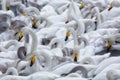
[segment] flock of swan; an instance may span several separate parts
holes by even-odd
[[[1,0],[0,5],[0,63],[0,80],[120,80],[120,22],[120,0]]]

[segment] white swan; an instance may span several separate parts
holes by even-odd
[[[118,0],[114,0],[110,3],[108,11],[109,10],[110,10],[114,7],[120,7],[120,1]]]
[[[65,76],[71,73],[74,73],[78,71],[76,70],[80,70],[82,72],[82,76],[85,77],[87,77],[87,71],[85,67],[78,64],[70,63],[69,62],[68,64],[61,66],[55,70],[52,71],[52,73],[59,75]],[[68,67],[69,65],[69,69],[67,69]]]
[[[111,64],[104,69],[97,75],[91,80],[108,80],[106,76],[107,72],[112,69],[118,69],[119,71],[120,67],[119,69],[120,64],[118,63],[115,63]]]
[[[119,62],[119,57],[111,57],[109,58],[104,60],[96,66],[98,66],[98,67],[95,72],[95,75],[98,74],[109,65],[115,63],[119,63],[120,61]],[[107,62],[107,63],[106,64],[106,62]]]
[[[107,79],[110,80],[116,80],[120,79],[120,75],[118,74],[120,74],[120,70],[114,69],[110,70],[109,70],[106,75]]]
[[[52,61],[51,61],[52,59],[51,56],[49,55],[49,51],[46,50],[35,51],[35,52],[33,52],[33,56],[32,57],[30,57],[30,62],[26,65],[25,69],[19,72],[20,75],[28,75],[34,72],[43,71],[43,70],[48,70],[48,71],[51,70],[51,66],[52,66]],[[38,59],[39,59],[39,57],[43,57],[46,63],[43,66],[41,62],[43,61],[40,62],[39,64],[39,60]],[[44,66],[44,67],[41,67]],[[41,64],[40,64],[41,63]],[[24,66],[23,66],[24,67]]]
[[[29,43],[27,43],[25,41],[25,46],[27,50],[27,54],[30,53],[31,53],[37,49],[38,40],[36,35],[33,31],[33,30],[27,27],[25,27],[21,29],[21,32],[24,34],[20,34],[26,37],[28,36],[26,35],[30,35],[32,39],[31,46],[30,50],[29,52],[29,48],[30,44],[29,46],[27,45],[31,43],[30,42],[29,40]],[[21,37],[20,36],[20,38],[21,38]]]

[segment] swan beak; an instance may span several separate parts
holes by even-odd
[[[112,4],[110,4],[108,10],[109,11],[113,8]]]
[[[74,58],[74,62],[77,62],[78,57],[78,53],[75,53],[73,54]]]
[[[19,37],[18,41],[20,41],[23,37],[23,33],[21,32],[19,32]]]
[[[11,7],[9,2],[8,4],[7,2],[6,9],[9,10],[10,10]]]
[[[32,28],[37,29],[36,25],[35,27],[37,21],[35,19],[33,20],[32,21]]]
[[[111,43],[108,39],[107,46],[107,51],[108,53],[111,47]]]
[[[65,42],[66,41],[67,41],[70,35],[70,31],[69,30],[66,34]]]
[[[80,9],[84,8],[84,7],[83,3],[80,3],[80,8],[79,6]]]
[[[67,23],[65,24],[69,23],[69,21],[68,19],[65,23]]]
[[[26,16],[27,15],[24,11],[24,13],[22,13],[22,16]]]
[[[35,62],[35,56],[32,56],[31,59],[30,66],[32,66]]]

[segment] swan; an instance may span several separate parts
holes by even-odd
[[[54,80],[60,77],[61,76],[51,73],[52,72],[40,71],[42,72],[37,72],[30,75],[29,75],[27,80],[32,80],[30,79],[35,80]]]
[[[27,50],[27,54],[30,53],[31,53],[37,49],[38,40],[36,35],[31,28],[25,27],[21,29],[22,34],[21,32],[19,36],[20,40],[21,40],[22,37],[20,36],[23,36],[28,37],[25,35],[30,35],[32,39],[30,51],[28,51],[29,48],[28,43],[24,42],[26,43],[24,44]],[[30,45],[30,42],[29,43]]]
[[[120,1],[118,0],[113,0],[110,4],[108,9],[109,11],[114,7],[120,7]]]
[[[30,6],[37,7],[35,8],[39,9],[40,12],[42,8],[48,4],[47,2],[43,4],[39,2],[39,3],[36,1],[37,2],[33,1],[35,2],[29,1],[27,1],[27,5]]]
[[[114,63],[108,66],[104,69],[97,75],[91,80],[107,80],[107,77],[106,76],[108,71],[112,69],[120,69],[119,66],[120,64],[118,63]]]
[[[45,50],[41,50],[39,51],[35,51],[33,52],[33,56],[30,57],[30,62],[27,64],[25,69],[19,72],[20,75],[28,75],[34,72],[42,71],[45,70],[49,71],[51,68],[52,64],[51,60],[52,60],[50,55],[49,52],[50,51]],[[41,64],[43,63],[40,64],[38,60],[40,56],[44,57],[45,58],[45,62],[47,62],[43,65]],[[43,66],[44,66],[45,67],[41,67]]]
[[[61,77],[63,78],[54,79],[57,80],[88,80],[86,78],[76,77]]]
[[[120,79],[120,74],[119,76],[120,71],[116,69],[111,69],[113,70],[109,70],[106,75],[107,79],[110,80],[116,80]]]
[[[18,41],[14,40],[10,40],[6,42],[3,42],[6,44],[2,47],[1,45],[0,51],[2,52],[13,51],[11,50],[16,51],[18,49],[19,45]]]
[[[6,5],[5,6],[7,10],[12,10],[14,12],[15,16],[19,15],[23,14],[21,15],[26,15],[24,13],[24,9],[25,7],[22,3],[18,2],[9,1],[7,0]]]
[[[96,66],[98,66],[99,67],[95,70],[95,74],[98,74],[109,65],[115,63],[119,63],[119,57],[111,57],[109,58],[104,60]],[[107,62],[107,63],[106,64],[106,62]]]
[[[52,73],[59,75],[65,76],[69,74],[70,74],[70,72],[74,73],[75,72],[78,70],[80,70],[82,72],[82,76],[85,77],[87,77],[87,71],[85,67],[78,64],[70,63],[66,64],[62,66],[61,66],[58,68],[52,71]],[[69,69],[67,69],[68,67],[69,65]],[[71,68],[70,66],[71,64]]]

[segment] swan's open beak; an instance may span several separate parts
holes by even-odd
[[[32,28],[37,29],[36,25],[35,27],[37,21],[34,19],[32,21]]]
[[[18,41],[20,41],[23,37],[23,33],[21,32],[19,32],[19,37]]]
[[[65,41],[67,41],[70,35],[70,31],[68,31],[67,33],[66,31],[66,36]]]
[[[35,61],[35,56],[33,56],[29,59],[31,59],[30,66],[30,67],[34,64],[36,60]]]
[[[84,8],[84,7],[83,3],[80,3],[80,8],[79,6],[80,9]]]
[[[10,3],[7,3],[6,5],[6,9],[9,10],[10,10],[11,6]]]
[[[112,4],[110,4],[108,10],[109,11],[113,8]]]
[[[111,43],[108,39],[107,46],[107,51],[108,53],[111,47]]]
[[[73,54],[74,58],[74,62],[77,62],[78,58],[78,53],[75,53]]]
[[[28,15],[24,12],[23,11],[22,16],[25,16]]]

